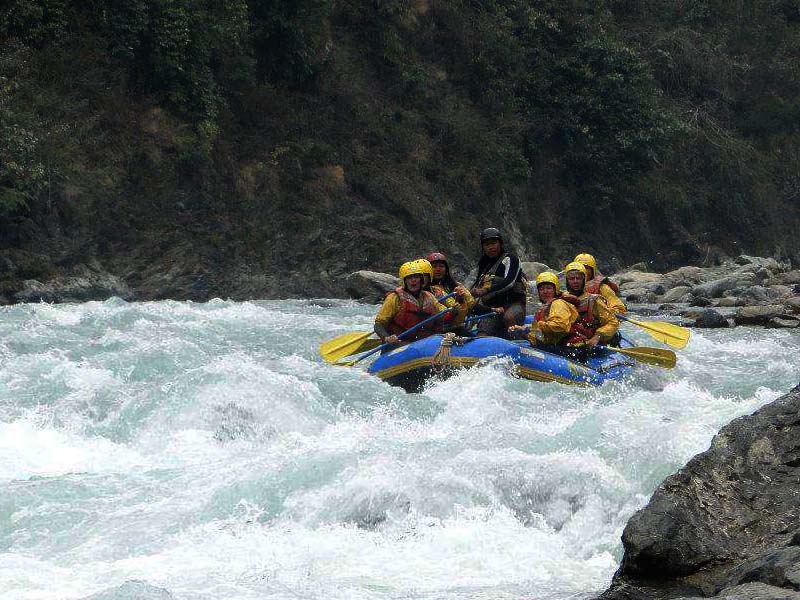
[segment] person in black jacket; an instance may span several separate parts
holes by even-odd
[[[470,291],[478,303],[472,312],[479,314],[486,311],[480,309],[502,309],[502,314],[497,317],[484,319],[478,324],[478,335],[488,336],[507,337],[508,326],[523,325],[526,312],[526,279],[517,256],[505,251],[501,233],[497,228],[491,227],[481,231],[480,240],[483,253],[478,263],[477,276]]]

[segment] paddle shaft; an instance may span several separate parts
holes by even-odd
[[[459,307],[452,307],[429,317],[398,335],[398,339],[403,339],[412,333],[423,327],[425,325],[445,315],[446,314],[454,312]],[[353,361],[350,365],[351,366],[373,354],[391,345],[390,343],[384,343]],[[441,302],[455,296],[455,292],[453,292],[437,300]]]

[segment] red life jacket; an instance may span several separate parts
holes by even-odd
[[[435,306],[436,298],[429,292],[422,290],[419,296],[419,300],[404,288],[398,287],[394,291],[398,296],[400,303],[398,311],[386,328],[391,334],[398,335],[438,312]],[[443,320],[447,321],[451,314],[446,316],[417,331],[406,339],[419,339],[429,336],[437,330],[441,330]]]
[[[599,294],[601,285],[606,284],[612,289],[618,297],[620,293],[620,290],[618,286],[608,278],[601,275],[596,275],[593,279],[587,282],[585,286],[584,291],[591,294]]]
[[[571,328],[565,343],[571,345],[580,344],[593,337],[600,323],[595,316],[594,307],[598,297],[594,294],[587,294],[584,298],[580,299],[576,305],[578,313],[578,318]]]

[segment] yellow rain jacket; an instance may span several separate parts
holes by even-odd
[[[553,301],[539,309],[535,315],[528,338],[531,344],[558,345],[564,341],[578,317],[578,312],[574,305],[560,298],[555,298]],[[537,330],[544,336],[541,340],[537,340],[535,335]]]

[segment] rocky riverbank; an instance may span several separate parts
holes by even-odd
[[[745,600],[800,599],[800,495],[797,484],[800,479],[800,389],[799,385],[793,391],[751,415],[734,420],[714,437],[709,450],[695,457],[677,473],[667,478],[654,493],[647,506],[632,516],[623,533],[624,557],[610,588],[601,596],[601,600],[632,600],[712,597]]]

